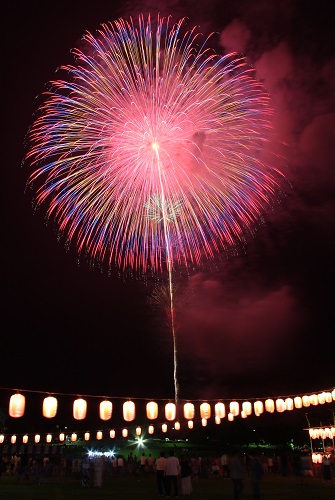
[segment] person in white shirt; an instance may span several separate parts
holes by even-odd
[[[180,465],[179,460],[174,454],[174,450],[172,447],[169,451],[169,455],[166,460],[166,484],[167,496],[170,496],[172,491],[172,484],[173,486],[173,491],[175,496],[178,496],[178,478],[180,475]]]
[[[166,460],[165,453],[166,452],[162,451],[159,458],[157,458],[155,462],[156,476],[157,486],[159,495],[163,497],[166,492],[166,480],[165,476],[166,468]]]

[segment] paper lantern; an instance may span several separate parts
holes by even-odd
[[[241,412],[241,417],[243,418],[247,418],[248,416],[243,409]]]
[[[239,414],[239,403],[236,401],[232,401],[229,406],[230,409],[230,413],[234,415],[234,416],[238,416]]]
[[[325,397],[325,402],[327,403],[331,403],[332,401],[332,396],[331,392],[326,392],[324,393]]]
[[[313,394],[309,396],[310,405],[311,403],[313,406],[317,406],[319,403],[317,394]]]
[[[294,399],[294,405],[296,409],[301,409],[302,407],[302,398],[300,396],[296,396]]]
[[[207,419],[206,418],[202,418],[201,423],[202,421],[202,426],[205,426],[203,427],[207,426]]]
[[[85,432],[84,436],[84,440],[87,441],[91,440],[90,439],[90,433],[89,432]]]
[[[244,412],[245,416],[248,416],[252,414],[252,406],[251,402],[247,401],[246,401],[242,403],[242,411]]]
[[[123,417],[125,421],[129,422],[134,420],[135,418],[135,406],[134,402],[130,401],[126,401],[123,405]]]
[[[139,436],[141,435],[142,431],[141,427],[136,427],[136,435]]]
[[[177,420],[174,425],[174,429],[176,430],[180,430],[180,424]]]
[[[220,417],[216,415],[215,418],[215,424],[219,425],[221,422],[221,418]]]
[[[275,407],[275,405],[274,400],[269,398],[270,399],[265,400],[264,406],[265,404],[265,410],[270,413],[274,413]]]
[[[334,388],[331,394],[332,394],[332,398],[335,402],[335,390]]]
[[[162,432],[165,433],[166,433],[168,429],[167,424],[163,423],[165,424],[162,424]]]
[[[276,400],[276,408],[277,412],[284,412],[286,409],[285,401],[283,399],[279,398],[277,399]]]
[[[77,438],[77,434],[76,433],[72,433],[71,436],[71,442],[76,442]]]
[[[62,442],[65,440],[65,434],[64,433],[60,433],[59,436],[59,441]]]
[[[211,416],[211,408],[209,403],[205,402],[200,405],[200,415],[202,419],[206,419],[206,420],[210,418]]]
[[[325,404],[326,400],[326,393],[324,392],[317,394],[318,399],[318,403],[321,404]]]
[[[35,441],[35,443],[39,443],[40,441],[40,435],[38,434],[36,434],[34,439]]]
[[[175,403],[170,403],[172,402],[165,404],[165,418],[169,421],[175,420],[176,416],[176,407]]]
[[[22,440],[25,445],[28,441],[28,435],[24,435],[22,439]]]
[[[9,408],[9,416],[15,418],[19,418],[23,416],[24,415],[25,407],[25,396],[19,393],[15,393],[17,394],[12,395],[10,399]]]
[[[158,416],[158,405],[156,402],[152,401],[151,401],[146,404],[146,415],[149,420],[153,420],[157,418]]]
[[[46,442],[49,443],[51,443],[52,439],[52,435],[51,434],[47,434],[46,438]]]
[[[100,401],[99,410],[99,415],[101,420],[105,421],[109,420],[112,416],[113,405],[111,401],[105,400],[101,402]]]
[[[11,443],[14,444],[15,444],[17,439],[16,435],[12,435],[11,438]]]
[[[58,403],[56,398],[52,396],[49,396],[43,399],[43,407],[42,412],[44,417],[49,418],[53,418],[56,416]]]
[[[86,418],[87,408],[87,401],[81,398],[79,398],[74,401],[73,406],[73,417],[77,420],[82,420]]]
[[[188,427],[189,429],[193,429],[193,425],[194,427],[193,423],[193,422],[194,421],[190,420],[188,422]]]
[[[226,414],[225,406],[224,403],[220,402],[219,402],[215,404],[215,416],[220,418],[221,419],[225,418]]]
[[[262,414],[264,410],[264,406],[262,401],[260,400],[258,400],[254,402],[254,412],[256,416],[258,416]]]
[[[228,414],[228,421],[233,421],[234,420],[234,416],[230,411]]]
[[[192,403],[189,402],[184,404],[184,409],[183,407],[184,414],[184,418],[188,420],[191,419],[193,419],[195,414],[195,408],[193,403]]]
[[[285,404],[286,410],[291,411],[294,409],[294,403],[292,398],[286,398],[285,400]]]
[[[308,395],[304,395],[302,398],[302,403],[304,407],[309,407],[310,405],[310,400]]]
[[[149,434],[153,434],[154,432],[154,426],[152,425],[151,424],[148,428],[148,432]]]
[[[103,436],[103,435],[102,431],[97,431],[96,435],[96,439],[98,440],[102,440]]]
[[[4,435],[2,434],[0,434],[0,443],[3,443],[4,441]]]
[[[115,430],[110,430],[110,438],[113,439],[115,438]]]
[[[128,435],[128,431],[125,427],[123,430],[122,428],[122,437],[126,438]]]
[[[331,427],[332,438],[334,438],[335,436],[335,427]]]

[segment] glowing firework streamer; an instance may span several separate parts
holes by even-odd
[[[270,100],[243,59],[232,55],[220,56],[210,49],[195,28],[182,34],[184,19],[172,25],[171,20],[158,17],[156,23],[139,15],[138,23],[121,19],[102,25],[95,37],[87,31],[83,38],[83,49],[73,49],[75,64],[60,68],[66,71],[67,79],[52,81],[38,114],[27,135],[28,149],[24,160],[33,168],[28,183],[37,184],[36,205],[48,203],[47,215],[57,221],[60,233],[75,244],[79,254],[87,253],[93,261],[118,267],[124,272],[131,270],[139,273],[167,271],[169,275],[170,303],[176,368],[176,351],[174,325],[172,275],[176,266],[190,267],[225,251],[243,236],[244,231],[258,219],[261,212],[269,205],[280,185],[281,173],[261,157],[270,131]]]

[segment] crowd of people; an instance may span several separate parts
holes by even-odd
[[[105,476],[126,475],[135,475],[139,481],[149,474],[155,474],[156,478],[157,491],[160,496],[186,496],[192,493],[194,484],[201,478],[216,478],[229,479],[233,482],[234,500],[240,500],[244,485],[244,481],[247,477],[251,482],[254,500],[259,500],[261,496],[261,481],[264,476],[274,474],[287,475],[318,477],[335,484],[335,458],[333,453],[323,456],[322,463],[314,464],[310,452],[273,454],[247,452],[225,453],[213,458],[202,458],[197,454],[192,455],[171,446],[167,451],[161,451],[160,455],[155,458],[149,453],[143,452],[138,456],[131,451],[127,457],[120,454],[108,456],[100,454],[94,455],[86,454],[81,457],[75,457],[69,452],[63,455],[39,456],[31,456],[26,453],[10,456],[1,456],[0,467],[0,479],[3,474],[14,476],[17,481],[25,480],[36,484],[45,485],[51,476],[76,477],[81,480],[82,487],[102,487]]]

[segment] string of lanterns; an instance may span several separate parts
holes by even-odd
[[[265,411],[269,413],[289,411],[305,407],[321,405],[335,401],[335,389],[330,389],[318,393],[274,398],[268,398],[264,400],[258,399],[253,402],[238,399],[225,403],[221,401],[217,401],[214,405],[215,420],[227,417],[229,421],[239,415],[243,418],[245,418],[253,413],[258,417]],[[9,402],[9,416],[13,418],[19,418],[23,416],[25,411],[26,399],[22,392],[18,391],[11,396]],[[57,415],[58,402],[57,398],[53,395],[49,395],[43,399],[42,413],[45,418],[53,418]],[[82,420],[86,418],[87,410],[87,401],[82,397],[77,397],[73,403],[73,418],[76,420]],[[113,402],[105,398],[99,405],[99,416],[101,420],[106,421],[112,419],[113,407]],[[123,419],[127,422],[135,421],[136,413],[136,407],[134,401],[128,400],[123,403]],[[177,403],[169,402],[165,404],[165,418],[169,421],[175,421],[177,413]],[[149,420],[155,420],[158,416],[158,402],[151,401],[146,404],[146,415]],[[183,405],[183,415],[186,420],[190,420],[194,418],[195,412],[195,404],[187,400]],[[200,414],[201,418],[207,420],[211,418],[212,412],[212,408],[209,402],[202,402],[200,405]],[[23,391],[26,392],[35,392],[33,391]]]
[[[205,427],[213,415],[216,424],[220,424],[222,419],[227,417],[228,421],[233,421],[237,417],[246,418],[254,413],[257,417],[266,412],[270,413],[287,411],[335,402],[335,387],[318,393],[251,400],[237,399],[232,401],[220,400],[202,401],[199,406],[199,416],[201,420],[201,425]],[[73,405],[73,418],[78,421],[86,419],[87,409],[87,401],[84,397],[100,398],[99,409],[99,416],[102,421],[109,421],[113,415],[113,402],[106,397],[96,396],[76,396]],[[40,391],[17,391],[9,398],[9,416],[13,418],[19,418],[24,415],[26,403],[24,392],[42,392]],[[54,394],[67,395],[59,393],[54,393],[44,397],[42,407],[42,415],[49,420],[56,416],[58,407],[58,401]],[[197,421],[195,402],[181,400],[182,412],[189,429],[193,429],[195,418]],[[177,415],[177,404],[170,401],[164,405],[164,414],[166,421],[173,424],[173,429],[177,431],[181,428]],[[136,417],[136,406],[133,400],[123,401],[123,418],[125,422],[133,422]],[[159,407],[157,401],[147,401],[145,409],[147,420],[153,421],[158,418]],[[315,429],[310,429],[310,437],[317,436],[323,439],[327,437],[334,439],[335,428],[331,427],[329,431],[320,432]],[[127,428],[121,428],[121,436],[126,439],[129,432]],[[134,429],[136,436],[142,436],[142,427],[138,426]],[[159,426],[164,434],[168,431],[168,426],[166,422]],[[91,440],[91,432],[85,432],[82,438],[86,441]],[[74,431],[70,436],[70,441],[75,442],[79,436]],[[96,433],[96,440],[103,439],[103,432],[99,429]],[[116,438],[116,430],[112,429],[108,431],[111,439]],[[149,425],[147,429],[148,434],[153,434],[155,430],[154,425]],[[59,442],[63,442],[67,438],[62,431],[58,437]],[[51,443],[54,437],[50,432],[46,437],[46,442]],[[34,443],[39,443],[41,438],[40,434],[35,434]],[[28,442],[29,436],[26,434],[21,437],[24,444]],[[12,445],[16,443],[17,435],[12,435],[10,439]],[[4,442],[5,438],[4,434],[0,434],[0,444]],[[11,392],[15,389],[4,389]]]

